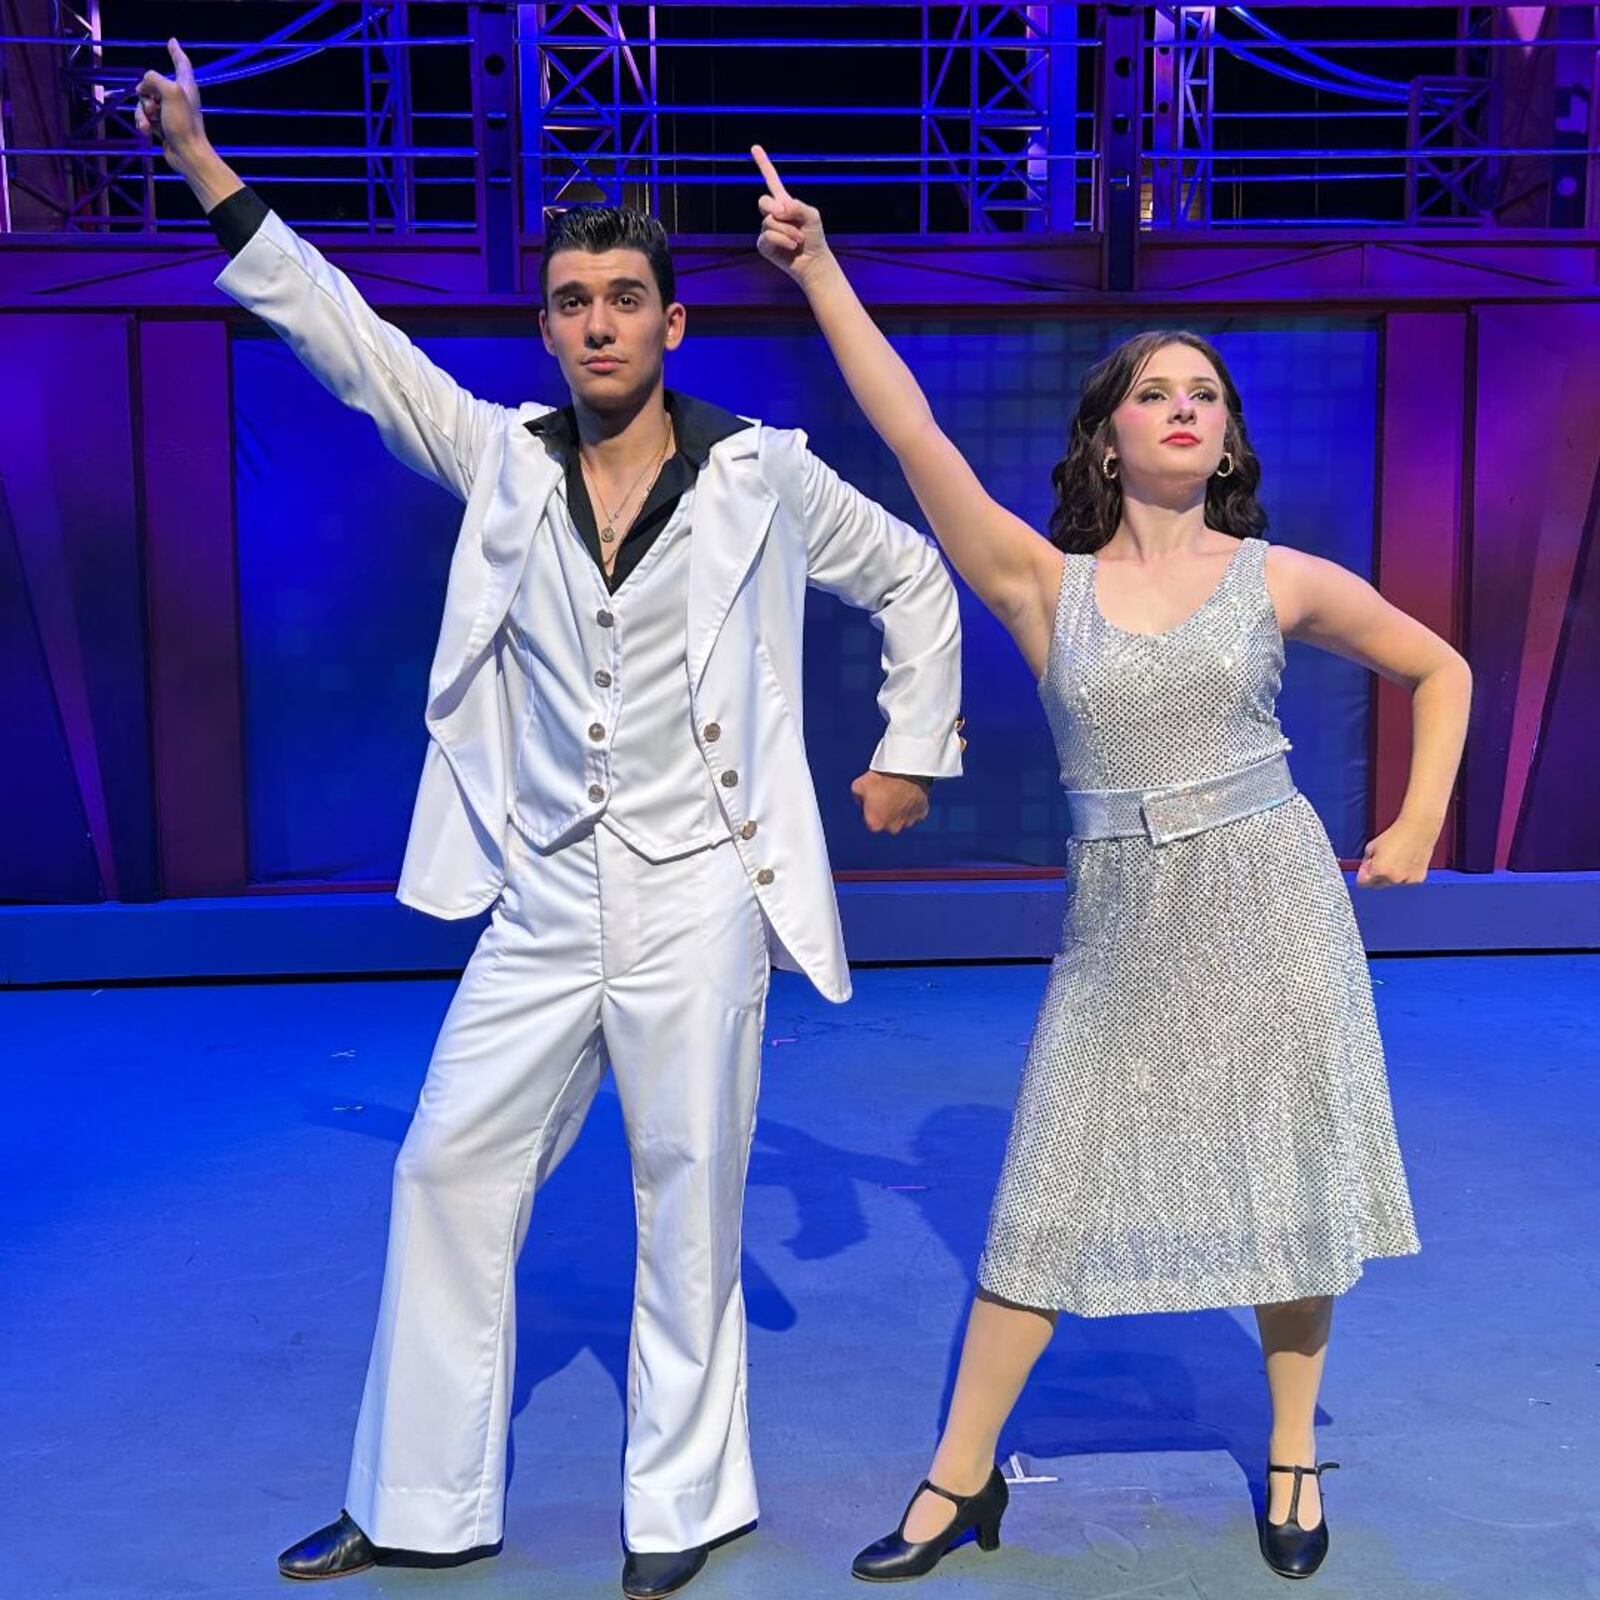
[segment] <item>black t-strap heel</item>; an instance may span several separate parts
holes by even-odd
[[[1294,1481],[1287,1519],[1281,1523],[1269,1522],[1264,1507],[1259,1532],[1261,1554],[1271,1569],[1287,1578],[1297,1579],[1311,1576],[1320,1566],[1326,1556],[1329,1544],[1325,1504],[1317,1527],[1306,1529],[1299,1523],[1299,1506],[1304,1477],[1317,1476],[1320,1485],[1322,1472],[1339,1469],[1339,1462],[1331,1461],[1310,1467],[1298,1465],[1288,1466],[1268,1462],[1267,1473],[1293,1474]]]
[[[998,1548],[1000,1523],[1008,1502],[1008,1489],[1002,1473],[995,1467],[983,1488],[970,1496],[959,1496],[925,1479],[916,1488],[896,1531],[866,1547],[854,1558],[852,1575],[867,1581],[891,1581],[921,1576],[932,1570],[947,1552],[974,1530],[979,1549],[990,1552]],[[930,1540],[911,1542],[904,1537],[905,1524],[918,1497],[925,1491],[946,1499],[957,1509],[950,1523]]]

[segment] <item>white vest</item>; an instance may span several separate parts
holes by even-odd
[[[584,620],[610,615],[609,627],[595,621],[588,631],[594,651],[585,661],[581,681],[569,686],[552,681],[572,658],[564,651],[553,659],[540,651],[536,638],[548,615],[539,598],[540,572],[525,573],[507,617],[507,641],[514,670],[506,674],[514,755],[512,823],[537,846],[556,844],[598,821],[649,861],[667,861],[730,838],[709,771],[695,740],[687,655],[688,584],[693,487],[685,492],[639,565],[612,594],[573,521],[561,486],[546,509],[569,604],[562,611]],[[573,730],[584,744],[585,805],[554,838],[549,837],[551,754],[540,713],[553,705],[583,724]]]

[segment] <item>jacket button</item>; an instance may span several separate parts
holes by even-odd
[[[594,676],[594,681],[596,685],[602,688],[608,688],[612,685],[613,679],[610,673],[604,670],[598,670]]]
[[[610,611],[602,609],[596,613],[596,622],[600,627],[610,629],[614,624],[614,616]]]
[[[588,729],[588,735],[591,740],[595,742],[600,742],[604,740],[606,733],[604,726],[598,723],[593,723]]]
[[[606,792],[604,788],[597,784],[592,784],[588,790],[588,798],[593,802],[597,802],[602,801],[605,797]]]
[[[704,740],[713,743],[720,739],[722,730],[718,722],[711,722],[706,725],[703,731]]]
[[[722,772],[720,779],[721,784],[725,787],[732,788],[738,785],[739,780],[737,772],[732,770]]]
[[[739,836],[745,840],[749,840],[756,836],[758,829],[757,823],[753,820],[747,820],[739,830]]]
[[[775,878],[775,874],[773,870],[764,868],[759,871],[756,876],[756,881],[759,886],[767,886],[773,883]]]

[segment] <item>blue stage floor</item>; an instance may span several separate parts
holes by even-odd
[[[452,984],[406,980],[0,992],[4,1205],[0,1229],[0,1596],[19,1600],[282,1596],[274,1552],[337,1512],[379,1284],[391,1168]],[[1600,1594],[1597,1198],[1600,1143],[1600,956],[1477,956],[1375,962],[1396,1107],[1425,1249],[1419,1258],[1375,1262],[1337,1310],[1319,1444],[1345,1468],[1327,1479],[1333,1552],[1312,1593],[1369,1600],[1556,1600]],[[860,971],[855,1002],[833,1009],[788,975],[776,980],[747,1223],[752,1418],[764,1516],[757,1532],[719,1552],[688,1593],[702,1600],[865,1595],[847,1574],[852,1551],[893,1524],[925,1465],[944,1399],[1018,1069],[1046,969],[1031,965]],[[1285,1592],[1256,1555],[1252,1519],[1267,1418],[1252,1316],[1217,1312],[1063,1324],[1003,1442],[1032,1481],[1017,1486],[998,1554],[961,1550],[916,1592],[931,1595],[1236,1600]],[[383,1569],[344,1581],[337,1594],[580,1600],[618,1593],[617,1495],[633,1222],[615,1097],[603,1091],[585,1134],[536,1207],[523,1274],[508,1536],[500,1556],[446,1571]]]

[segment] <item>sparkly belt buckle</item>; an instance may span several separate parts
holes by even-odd
[[[1139,809],[1145,832],[1151,843],[1158,846],[1184,838],[1278,804],[1295,792],[1287,764],[1279,755],[1245,768],[1169,789],[1148,791],[1141,797]]]
[[[1204,826],[1202,819],[1205,811],[1202,788],[1197,787],[1149,791],[1140,798],[1139,810],[1146,836],[1153,845],[1165,844],[1186,833],[1197,831]]]
[[[1140,809],[1146,833],[1152,845],[1161,845],[1204,831],[1226,817],[1229,811],[1228,802],[1239,788],[1240,773],[1227,773],[1168,789],[1149,791],[1142,797]]]

